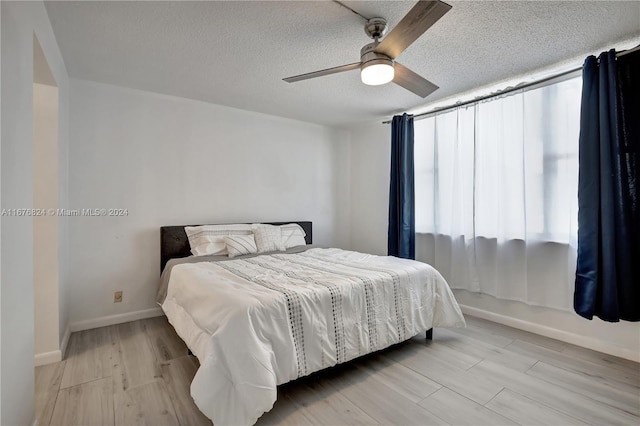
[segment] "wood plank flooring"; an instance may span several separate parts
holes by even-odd
[[[476,318],[467,317],[468,329],[435,329],[434,341],[426,341],[423,334],[388,349],[278,387],[278,399],[272,410],[259,418],[258,425],[548,425],[640,425],[640,364],[599,353]],[[210,421],[196,408],[189,394],[190,383],[198,367],[198,359],[187,355],[187,349],[163,316],[71,334],[66,360],[36,368],[36,408],[39,425],[211,425]]]

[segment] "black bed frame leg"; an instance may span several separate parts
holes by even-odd
[[[426,330],[426,339],[429,340],[433,340],[433,328]]]

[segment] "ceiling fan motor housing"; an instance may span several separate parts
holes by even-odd
[[[379,45],[379,42],[375,41],[364,46],[361,50],[361,59],[362,69],[370,65],[379,64],[387,64],[393,66],[393,60],[389,57],[381,53],[375,52],[375,48]]]

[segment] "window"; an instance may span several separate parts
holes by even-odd
[[[577,222],[578,148],[581,88],[581,78],[577,77],[524,91],[519,91],[448,111],[415,122],[415,156],[416,232],[421,233],[471,237],[495,238],[499,241],[512,240],[529,240],[548,241],[575,245]]]
[[[513,92],[457,108],[414,122],[415,146],[416,256],[439,270],[453,288],[488,294],[500,299],[516,300],[531,304],[567,310],[571,309],[576,250],[579,124],[581,93],[581,78],[573,78],[540,87]]]

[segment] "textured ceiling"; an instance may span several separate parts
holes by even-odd
[[[47,2],[46,6],[69,73],[72,77],[190,98],[228,106],[328,125],[342,125],[384,117],[517,75],[543,68],[570,58],[611,47],[612,43],[640,35],[640,2],[449,1],[454,8],[402,54],[399,61],[438,85],[440,89],[426,99],[422,99],[396,85],[366,86],[361,83],[358,70],[290,84],[282,81],[284,77],[359,61],[359,49],[371,40],[364,34],[362,18],[335,3],[326,1],[140,2]],[[392,29],[413,5],[414,1],[345,1],[351,8],[368,17],[380,16],[387,19]]]

